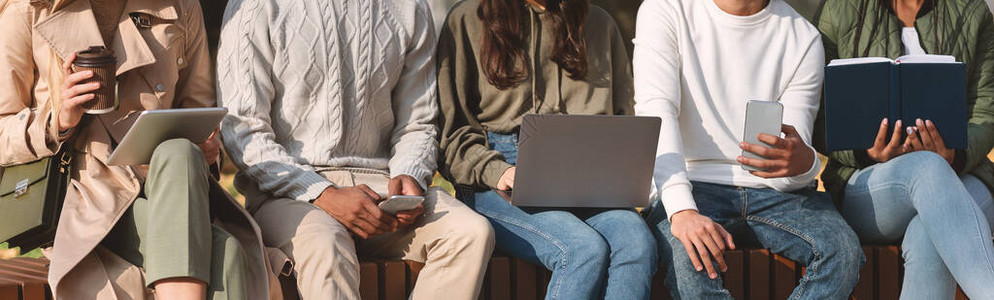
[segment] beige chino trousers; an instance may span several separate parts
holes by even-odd
[[[487,220],[439,188],[431,188],[425,193],[424,214],[419,221],[397,231],[363,240],[353,237],[344,225],[311,203],[290,199],[268,199],[253,213],[262,231],[263,240],[266,246],[279,248],[292,259],[300,293],[303,299],[359,299],[359,265],[357,255],[371,258],[412,260],[425,263],[411,295],[411,299],[477,299],[494,244],[494,233]],[[364,184],[383,195],[387,193],[388,173],[372,170],[337,170],[320,173],[341,188]],[[257,197],[262,194],[249,192],[245,197]]]

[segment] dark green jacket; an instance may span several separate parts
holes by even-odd
[[[964,151],[959,151],[956,166],[960,175],[971,174],[977,177],[994,191],[994,165],[987,156],[994,146],[994,23],[991,13],[983,0],[926,0],[915,22],[923,49],[930,54],[952,55],[966,64],[968,121],[968,148]],[[815,23],[823,35],[826,63],[831,59],[861,57],[880,57],[897,58],[904,53],[901,35],[903,24],[881,0],[826,0],[815,17]],[[829,152],[829,162],[821,176],[826,188],[835,199],[841,199],[846,183],[856,170],[870,166],[873,162],[865,156],[865,151],[850,151]],[[816,123],[816,148],[824,154],[824,118],[822,110]]]

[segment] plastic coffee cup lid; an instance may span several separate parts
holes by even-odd
[[[90,46],[88,49],[78,52],[74,64],[81,66],[95,66],[116,65],[116,58],[113,51],[102,46]]]

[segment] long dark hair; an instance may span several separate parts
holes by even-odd
[[[528,12],[521,0],[482,0],[477,10],[477,14],[484,26],[483,40],[481,54],[482,70],[490,84],[500,89],[506,89],[525,80],[529,75],[525,66],[529,63],[524,50],[526,44],[525,40],[529,33],[525,32]],[[556,34],[553,50],[550,59],[568,72],[571,79],[583,79],[587,72],[587,56],[584,35],[584,25],[589,9],[589,0],[548,0],[545,20]]]
[[[887,14],[896,15],[892,6],[894,0],[861,0],[858,13],[858,19],[855,31],[855,37],[852,51],[852,56],[857,57],[868,57],[873,39],[885,22],[889,21]],[[947,0],[925,0],[917,15],[920,16],[932,10],[941,10],[932,13],[930,16],[933,24],[932,29],[933,42],[932,51],[936,53],[946,53],[948,49],[945,49],[946,43],[946,37],[939,34],[946,32],[949,23],[947,10],[949,9]],[[863,33],[869,5],[874,5],[878,6],[877,13],[873,18],[868,40],[861,54],[860,50],[860,38]]]

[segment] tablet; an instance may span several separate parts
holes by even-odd
[[[161,142],[177,138],[185,138],[195,143],[203,143],[219,125],[221,121],[227,113],[227,109],[220,107],[213,107],[209,108],[169,109],[143,111],[121,141],[114,150],[106,163],[111,166],[124,165],[148,165],[154,150]]]

